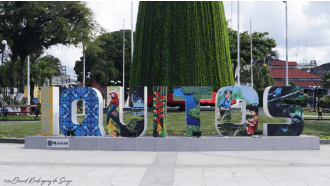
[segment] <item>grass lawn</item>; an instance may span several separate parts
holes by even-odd
[[[0,137],[10,137],[23,138],[27,135],[33,135],[40,134],[41,128],[40,121],[35,122],[8,122],[0,123]],[[186,127],[185,112],[168,112],[167,121],[167,136],[186,136]],[[303,135],[312,135],[319,136],[322,138],[330,137],[330,122],[314,121],[305,121],[304,125]],[[208,111],[201,111],[201,126],[202,136],[218,136],[215,126],[215,113]],[[258,131],[263,129],[262,123],[284,123],[286,120],[282,118],[269,118],[263,114],[259,114],[259,126]],[[150,111],[148,114],[148,126],[146,136],[152,136],[152,119],[153,115]],[[232,123],[239,123],[241,120],[240,112],[232,113]],[[128,124],[131,118],[130,113],[124,113],[124,122]],[[109,135],[106,122],[106,117],[105,113],[103,118],[104,124],[104,128],[108,136]],[[84,116],[78,116],[78,122],[82,122]]]
[[[7,115],[7,119],[35,119],[35,116],[27,116],[26,114],[22,115],[19,115],[19,116],[15,114],[10,114],[12,115]],[[1,121],[3,120],[4,116],[2,113],[0,116],[0,121]],[[41,119],[40,115],[39,114],[39,119]]]

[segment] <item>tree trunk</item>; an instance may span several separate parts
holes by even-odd
[[[19,78],[19,88],[18,92],[21,93],[25,94],[24,93],[24,89],[25,81],[24,83],[25,73],[25,63],[26,55],[21,55],[20,58],[20,64],[19,75],[20,73]]]
[[[13,100],[14,95],[14,91],[15,79],[14,80],[15,74],[15,65],[17,60],[18,54],[13,52],[12,62],[10,68],[10,75],[9,82],[10,92],[10,96]]]
[[[31,81],[30,86],[30,98],[32,102],[34,99],[34,83],[35,82]]]

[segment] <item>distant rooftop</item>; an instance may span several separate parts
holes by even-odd
[[[286,62],[284,61],[275,61],[270,64],[273,66],[281,66],[286,65]],[[293,66],[297,65],[297,63],[295,62],[288,62],[288,65]]]

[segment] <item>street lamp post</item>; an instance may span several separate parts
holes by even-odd
[[[250,20],[250,35],[251,33],[250,37],[251,47],[250,45],[251,53],[251,86],[253,89],[253,65],[252,50],[252,28],[251,17]]]
[[[237,17],[238,23],[236,24],[238,24],[237,39],[237,60],[238,76],[238,86],[240,86],[240,40],[239,25],[239,2],[238,0],[237,8],[238,10],[237,9],[238,14],[237,12],[238,15]]]
[[[288,79],[288,33],[287,18],[287,1],[282,1],[285,3],[286,7],[285,6],[286,16],[286,86],[290,85],[289,84]]]

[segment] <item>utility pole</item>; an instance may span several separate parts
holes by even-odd
[[[239,25],[239,2],[238,0],[237,9],[238,7],[237,13],[238,11],[237,15],[238,13],[238,21],[237,25],[238,24],[237,39],[237,61],[238,77],[238,86],[240,86],[240,40]]]
[[[85,87],[85,57],[84,44],[83,45],[83,87]]]
[[[32,104],[30,102],[30,57],[28,54],[27,59],[27,100],[28,104]]]
[[[122,103],[124,103],[125,97],[125,20],[124,18],[124,23],[123,38],[123,95],[121,99],[122,99]]]
[[[250,37],[251,47],[250,45],[251,51],[251,86],[253,89],[253,65],[252,50],[252,22],[250,17],[250,35],[251,33]]]
[[[286,86],[290,85],[289,84],[288,77],[288,33],[287,18],[287,1],[282,1],[285,3],[286,7],[285,6],[286,14]]]
[[[133,62],[133,48],[134,44],[133,41],[133,1],[131,1],[131,66]]]

